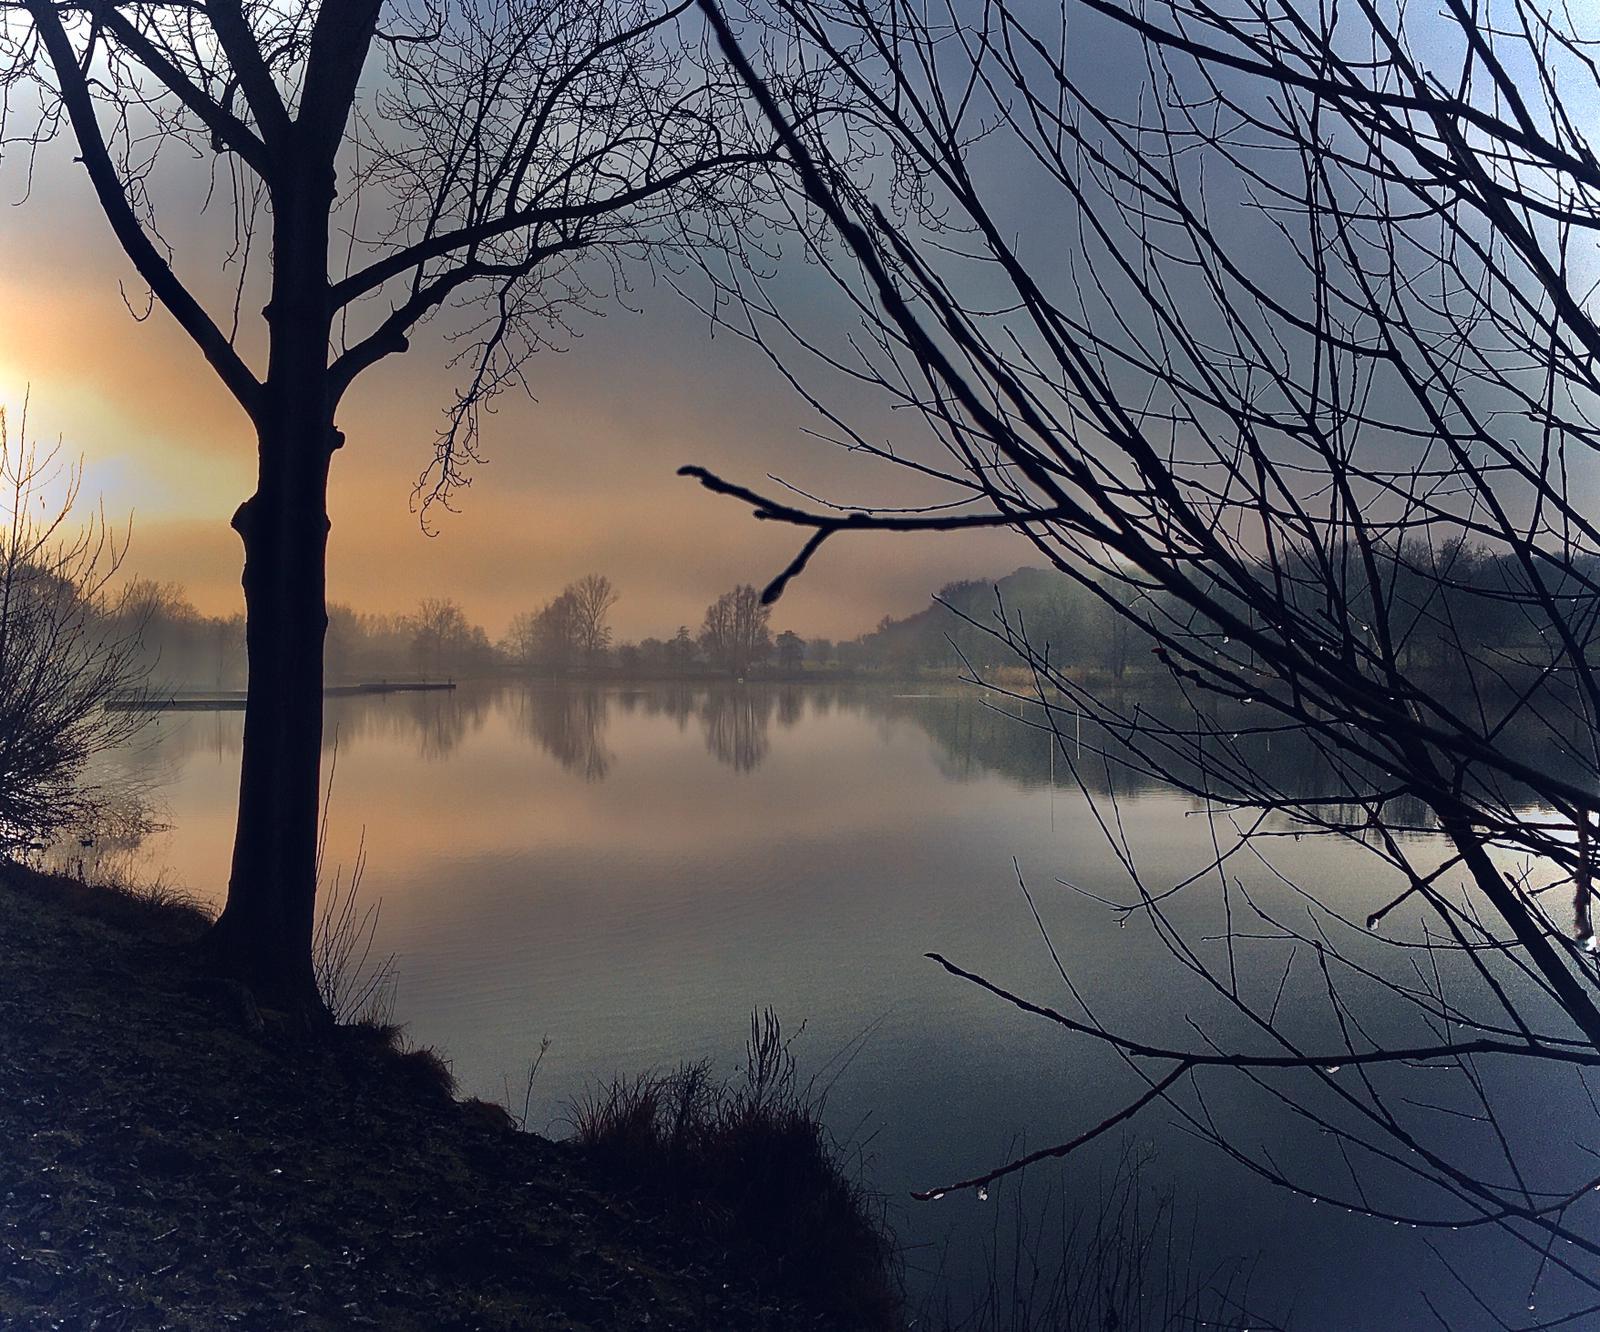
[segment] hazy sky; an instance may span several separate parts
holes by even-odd
[[[802,433],[816,423],[806,406],[755,353],[726,335],[712,340],[705,321],[667,288],[635,292],[640,315],[616,307],[605,319],[585,321],[569,352],[539,356],[529,368],[539,401],[507,395],[483,431],[487,466],[430,539],[409,507],[412,487],[426,461],[450,382],[441,341],[424,333],[409,352],[370,371],[346,399],[339,420],[349,443],[333,460],[330,597],[364,609],[400,611],[428,595],[453,595],[497,637],[515,612],[536,606],[586,571],[607,572],[622,590],[615,621],[623,637],[670,634],[680,622],[697,626],[708,600],[738,581],[764,582],[793,554],[799,539],[673,475],[691,461],[759,485],[770,472],[841,498],[894,502],[904,477],[867,475],[838,449]],[[44,160],[25,203],[23,175],[14,164],[0,171],[0,190],[9,205],[0,238],[0,398],[15,410],[30,385],[34,435],[57,437],[87,461],[86,494],[103,496],[111,515],[135,514],[131,567],[154,578],[180,580],[204,611],[237,609],[240,548],[227,520],[253,487],[253,440],[245,419],[164,310],[136,322],[118,290],[142,313],[144,294],[93,204],[86,178],[59,144]],[[773,624],[809,635],[853,636],[889,612],[917,610],[936,586],[955,577],[997,577],[1033,555],[1021,538],[997,533],[979,537],[866,537],[832,542],[776,608]],[[206,269],[226,217],[169,235],[182,256],[199,251]]]

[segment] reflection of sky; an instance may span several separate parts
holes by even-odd
[[[1119,928],[1113,914],[1055,882],[1125,900],[1128,884],[1076,793],[954,762],[933,711],[948,700],[886,699],[859,691],[808,691],[798,709],[773,690],[607,691],[603,706],[533,707],[518,689],[448,700],[335,700],[330,719],[341,731],[328,855],[348,866],[365,828],[368,898],[383,898],[380,946],[400,953],[399,1014],[417,1040],[446,1050],[465,1091],[502,1097],[547,1034],[553,1043],[534,1091],[534,1122],[558,1126],[563,1107],[593,1077],[708,1056],[730,1073],[737,1064],[749,1008],[771,1003],[791,1028],[807,1024],[796,1051],[814,1068],[872,1029],[829,1102],[837,1131],[870,1143],[871,1179],[890,1193],[908,1237],[921,1243],[989,1219],[971,1197],[953,1197],[936,1207],[901,1207],[905,1192],[997,1163],[1021,1136],[1031,1147],[1070,1136],[1114,1110],[1139,1087],[1117,1062],[948,978],[921,955],[935,949],[1033,998],[1068,1003],[1015,883],[1014,855],[1071,976],[1113,1028],[1189,1041],[1188,1020],[1217,1022],[1217,1003],[1165,958],[1140,916]],[[1183,1134],[1170,1111],[1153,1112],[1129,1133],[1153,1152],[1153,1180],[1201,1211],[1203,1253],[1264,1252],[1262,1289],[1298,1294],[1303,1328],[1401,1327],[1417,1286],[1444,1287],[1413,1239],[1257,1186]],[[165,795],[177,827],[152,850],[177,881],[218,893],[228,860],[240,716],[185,715],[155,749],[176,775]],[[1206,827],[1187,798],[1152,792],[1122,802],[1129,843],[1152,886],[1183,879],[1209,851]],[[1272,844],[1275,869],[1317,889],[1356,919],[1395,891],[1360,848],[1310,839]],[[1316,1175],[1328,1147],[1258,1098],[1210,1082],[1211,1106],[1231,1116],[1246,1146]],[[717,710],[744,710],[767,746],[753,766],[706,744]],[[1215,958],[1216,884],[1210,879],[1172,902],[1173,920]],[[602,718],[605,779],[591,780],[578,748],[531,723]],[[1264,868],[1240,859],[1233,871],[1267,909],[1301,911]],[[1313,1031],[1325,1026],[1319,980],[1308,966],[1285,993]],[[1525,1298],[1528,1273],[1471,1250],[1495,1290]],[[1513,1100],[1551,1121],[1573,1088],[1564,1083]],[[1090,1157],[1073,1178],[1087,1190],[1104,1158]],[[1552,1158],[1566,1146],[1560,1133],[1543,1135]],[[1402,1019],[1368,1008],[1377,1027]]]

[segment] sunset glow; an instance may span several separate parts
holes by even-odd
[[[793,538],[751,522],[674,473],[689,461],[758,476],[768,471],[823,490],[856,486],[858,471],[834,448],[807,435],[816,419],[760,355],[728,338],[713,340],[670,289],[645,286],[635,295],[640,315],[621,308],[577,323],[568,351],[536,355],[528,374],[537,401],[509,393],[485,424],[486,464],[430,539],[413,510],[413,486],[426,463],[452,384],[448,345],[425,331],[408,357],[376,368],[349,397],[339,417],[349,443],[334,460],[331,482],[330,596],[364,609],[398,613],[429,594],[455,596],[493,632],[591,568],[609,572],[623,590],[617,623],[628,636],[671,634],[680,623],[697,624],[707,602],[732,582],[769,579],[793,553]],[[198,608],[217,614],[239,608],[239,547],[227,521],[254,484],[254,444],[248,422],[159,305],[140,323],[147,302],[92,211],[81,169],[46,151],[37,188],[70,214],[71,244],[55,239],[44,208],[17,209],[0,232],[0,306],[15,315],[0,322],[0,386],[13,403],[30,387],[34,425],[85,456],[87,491],[104,496],[109,511],[136,515],[130,566],[148,577],[185,584]],[[980,571],[996,577],[1028,559],[1026,543],[994,535],[885,543],[873,539],[824,555],[785,601],[783,620],[802,632],[846,637],[870,628],[885,611],[914,611],[941,583]],[[201,274],[209,291],[227,301],[213,274]]]

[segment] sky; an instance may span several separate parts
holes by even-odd
[[[843,451],[806,433],[820,422],[762,357],[726,334],[713,338],[705,320],[668,287],[641,285],[631,296],[638,313],[616,306],[578,324],[568,350],[536,356],[528,373],[538,400],[507,394],[484,428],[485,465],[431,538],[411,508],[412,487],[431,454],[434,429],[449,398],[448,347],[425,332],[407,353],[370,370],[346,399],[338,419],[348,443],[333,459],[329,599],[369,611],[402,612],[427,596],[452,596],[495,638],[519,611],[536,608],[585,572],[607,573],[622,592],[614,617],[619,637],[669,636],[681,623],[697,627],[710,600],[739,582],[765,583],[793,554],[799,539],[674,475],[678,466],[694,462],[758,487],[772,474],[843,500],[903,501],[903,476],[873,477]],[[15,414],[27,395],[32,435],[84,460],[86,499],[102,498],[112,519],[133,518],[128,569],[151,578],[182,582],[201,611],[224,614],[241,608],[239,544],[227,521],[253,487],[254,446],[248,423],[182,332],[160,306],[140,321],[147,298],[93,202],[86,176],[60,143],[45,152],[30,182],[16,162],[0,167],[0,401]],[[1014,534],[862,537],[832,541],[774,609],[773,625],[812,636],[848,637],[925,605],[931,592],[951,579],[997,577],[1038,557]],[[214,310],[228,302],[219,282],[226,221],[191,208],[178,211],[168,239]],[[190,178],[175,193],[201,187]]]
[[[538,353],[526,368],[536,400],[508,393],[484,424],[482,465],[453,513],[436,513],[428,536],[411,499],[451,392],[450,345],[426,328],[413,337],[411,351],[368,370],[343,402],[338,422],[348,444],[333,458],[329,598],[367,611],[406,612],[426,597],[452,597],[493,636],[588,572],[608,574],[622,593],[613,618],[620,639],[671,635],[679,625],[699,626],[708,602],[739,582],[766,583],[798,549],[801,534],[769,523],[675,475],[688,462],[770,492],[773,476],[834,500],[897,507],[918,498],[904,469],[868,463],[814,436],[822,421],[760,353],[709,323],[678,295],[639,272],[628,304],[608,303],[597,318],[579,315],[566,351]],[[31,173],[19,158],[0,164],[0,403],[15,410],[29,394],[33,432],[85,458],[85,496],[101,496],[112,519],[134,515],[130,570],[183,584],[200,610],[226,614],[241,608],[239,543],[227,520],[253,488],[254,444],[246,419],[169,316],[158,306],[144,319],[145,296],[92,198],[86,175],[63,140],[47,147]],[[774,627],[842,639],[925,606],[932,591],[955,578],[997,578],[1041,557],[1020,535],[997,531],[952,536],[862,535],[833,539],[774,609]],[[231,296],[224,270],[231,230],[225,183],[207,208],[206,162],[180,161],[157,172],[153,188],[180,273],[224,325]],[[1030,197],[1027,163],[1016,148],[975,159],[987,199],[1018,227],[1023,256],[1042,273],[1063,276],[1062,203],[1050,189]],[[784,304],[842,335],[828,278],[803,264],[780,269]],[[1072,33],[1089,75],[1114,100],[1139,95],[1094,25],[1075,21]],[[898,453],[918,453],[924,427],[912,413],[893,415],[846,412]],[[1272,223],[1235,207],[1230,234],[1270,264]],[[244,352],[259,371],[259,302],[243,303]]]

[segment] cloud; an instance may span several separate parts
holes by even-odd
[[[538,354],[527,370],[536,401],[508,394],[485,422],[482,465],[454,514],[438,514],[437,537],[425,536],[410,503],[456,374],[447,364],[450,347],[438,333],[419,335],[411,352],[374,368],[348,396],[339,419],[349,443],[334,459],[331,486],[330,596],[362,608],[401,611],[426,595],[454,595],[492,634],[584,572],[605,571],[623,590],[615,618],[622,637],[669,634],[681,623],[697,625],[709,600],[738,582],[764,583],[792,556],[801,539],[674,475],[688,461],[770,489],[769,474],[840,499],[904,502],[905,476],[873,477],[837,448],[807,435],[817,418],[758,351],[725,334],[713,338],[705,320],[668,290],[648,287],[633,294],[643,313],[617,307],[578,323],[567,350]],[[143,322],[131,317],[118,284],[138,310],[144,301],[78,173],[48,162],[37,175],[36,194],[0,238],[0,399],[15,406],[30,385],[34,430],[87,459],[86,494],[102,496],[112,516],[134,513],[133,568],[152,577],[182,581],[209,612],[238,608],[240,549],[227,520],[254,486],[254,439],[248,422],[172,319],[159,307]],[[826,550],[778,606],[774,622],[808,635],[851,636],[885,613],[916,609],[937,585],[953,577],[1003,573],[1029,556],[1017,537],[841,538]],[[200,245],[188,265],[213,309],[229,310],[232,296]],[[247,302],[244,326],[260,323]]]

